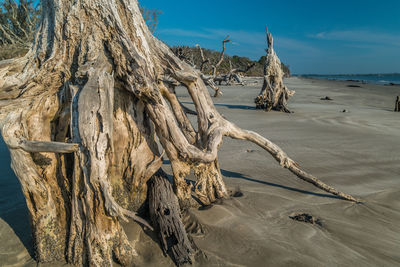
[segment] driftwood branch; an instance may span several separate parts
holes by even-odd
[[[225,44],[231,41],[229,39],[229,34],[222,42],[222,48],[223,46],[221,53],[220,58],[218,62],[212,66],[213,70],[213,78],[215,78],[217,74],[217,68],[220,66],[224,59],[225,49],[226,51],[226,46]]]
[[[299,164],[287,156],[287,154],[278,146],[255,132],[241,129],[234,125],[230,123],[230,130],[227,135],[236,139],[246,140],[254,143],[266,150],[269,153],[278,161],[281,166],[288,169],[297,176],[301,179],[312,184],[318,188],[331,194],[336,195],[344,199],[354,202],[361,202],[361,200],[357,199],[350,195],[339,191],[328,185],[324,183],[317,178],[310,174],[302,170]]]
[[[39,152],[62,153],[72,153],[78,151],[79,147],[79,144],[75,144],[56,142],[34,141],[30,141],[23,139],[19,139],[13,138],[15,139],[9,139],[7,143],[7,146],[11,149],[21,149],[27,152],[33,152],[31,153]]]

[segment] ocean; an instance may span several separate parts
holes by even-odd
[[[303,75],[299,75],[297,76],[303,77],[321,79],[328,79],[337,80],[348,81],[348,80],[360,82],[365,83],[370,83],[384,85],[394,85],[392,84],[400,85],[400,74],[396,73],[398,74],[375,74],[359,75],[355,74],[347,75],[317,75],[311,74]]]
[[[5,216],[17,213],[22,211],[25,212],[27,208],[24,196],[19,182],[17,178],[12,170],[10,166],[11,161],[9,152],[7,147],[1,137],[0,138],[0,198],[0,218],[4,219],[4,215]]]

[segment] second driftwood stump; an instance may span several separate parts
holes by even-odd
[[[291,113],[287,106],[287,102],[290,97],[294,95],[295,91],[290,90],[283,84],[284,72],[282,71],[281,62],[274,50],[273,45],[273,38],[271,33],[266,28],[268,46],[266,58],[264,66],[264,79],[262,88],[259,94],[255,99],[256,109],[264,109],[267,111],[273,110],[286,112]]]

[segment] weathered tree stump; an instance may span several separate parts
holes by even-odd
[[[181,218],[181,213],[177,197],[176,196],[166,174],[161,169],[149,180],[149,207],[151,220],[154,227],[158,233],[162,248],[165,254],[170,254],[177,265],[182,265],[186,263],[192,263],[192,258],[193,250]]]
[[[74,265],[111,266],[114,259],[125,267],[134,264],[136,253],[120,224],[120,220],[131,218],[146,227],[152,227],[135,213],[147,200],[147,182],[162,166],[162,154],[158,150],[157,138],[171,164],[174,177],[173,188],[181,208],[190,207],[193,201],[192,193],[206,205],[228,194],[220,171],[217,154],[224,136],[253,142],[267,151],[283,166],[302,179],[326,191],[351,201],[359,201],[353,197],[338,191],[305,172],[277,146],[255,132],[244,130],[225,119],[216,109],[200,73],[178,58],[167,46],[152,35],[142,18],[137,0],[82,0],[78,1],[60,0],[41,0],[42,16],[36,39],[27,55],[21,58],[0,62],[0,127],[3,138],[10,151],[13,168],[21,184],[30,214],[37,260],[44,263],[62,259]],[[197,127],[193,127],[185,111],[163,77],[168,77],[187,88],[196,109]],[[197,179],[194,190],[185,179],[192,169]],[[179,237],[176,251],[190,247],[184,237]],[[163,230],[162,218],[157,216],[158,227]],[[176,256],[177,263],[185,261],[186,257]],[[167,199],[174,199],[168,188]],[[162,182],[158,176],[154,183]],[[166,205],[160,200],[157,205]]]
[[[395,108],[394,111],[396,112],[400,112],[400,96],[397,96],[395,104]]]
[[[259,94],[255,99],[256,109],[264,109],[267,111],[273,110],[286,112],[288,113],[292,112],[287,108],[287,102],[290,97],[294,95],[295,91],[290,90],[285,86],[283,82],[284,74],[281,66],[281,62],[275,52],[273,46],[273,38],[271,33],[266,29],[268,46],[266,58],[264,66],[264,79],[262,88]]]

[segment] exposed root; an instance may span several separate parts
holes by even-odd
[[[204,205],[209,205],[214,202],[218,199],[225,198],[228,196],[227,190],[225,184],[222,179],[219,166],[217,161],[207,164],[197,164],[194,168],[194,174],[197,179],[195,186],[195,193],[198,198],[202,203]]]
[[[289,158],[283,150],[275,144],[258,134],[254,132],[238,128],[235,124],[230,124],[230,131],[226,134],[231,137],[236,139],[247,140],[256,144],[264,149],[272,155],[279,163],[283,167],[288,169],[297,176],[301,179],[312,184],[317,187],[327,192],[340,197],[347,200],[355,202],[361,202],[361,200],[357,199],[350,195],[342,192],[338,191],[332,187],[324,183],[317,178],[307,173],[301,169],[298,163]]]

